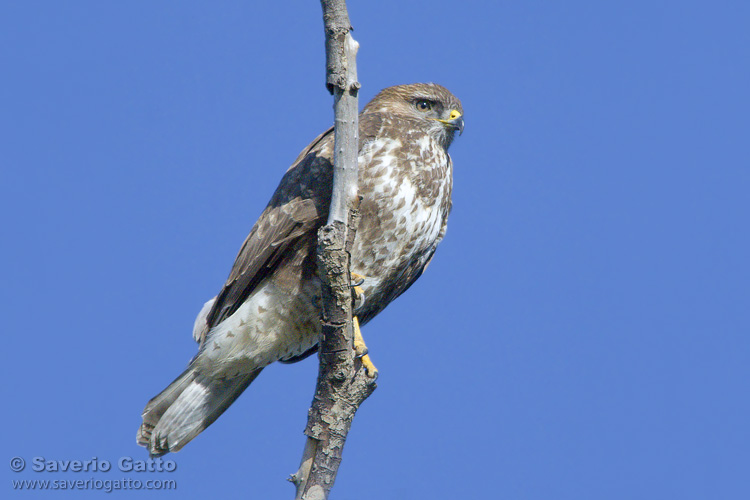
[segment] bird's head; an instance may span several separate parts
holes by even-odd
[[[419,83],[395,86],[384,89],[371,100],[364,109],[362,113],[375,112],[385,113],[399,120],[407,121],[413,124],[418,124],[420,130],[425,131],[431,135],[447,149],[454,137],[456,131],[462,133],[464,126],[463,110],[460,100],[444,87],[433,83]]]

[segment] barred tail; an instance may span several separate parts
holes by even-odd
[[[235,400],[259,374],[261,369],[229,379],[216,380],[203,376],[196,368],[190,367],[165,389],[148,403],[143,412],[143,422],[137,433],[137,443],[147,448],[152,456],[160,456],[170,452],[176,452],[216,420]]]

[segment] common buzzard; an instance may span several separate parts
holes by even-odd
[[[332,186],[333,128],[316,138],[293,163],[241,248],[229,276],[218,296],[206,303],[196,320],[193,335],[201,347],[185,371],[146,405],[136,441],[155,456],[178,450],[219,417],[257,376],[264,367],[276,361],[295,362],[315,352],[320,332],[320,286],[316,262],[317,231],[327,220]],[[460,100],[438,84],[412,84],[386,88],[366,105],[359,118],[359,188],[361,217],[351,255],[351,272],[359,275],[365,299],[353,312],[363,326],[410,286],[425,270],[445,232],[451,206],[452,162],[447,152],[456,131],[462,132],[464,125]],[[371,377],[375,366],[367,364]]]

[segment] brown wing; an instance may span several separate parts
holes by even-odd
[[[203,329],[200,342],[204,342],[207,332],[236,311],[262,280],[272,275],[288,253],[296,251],[297,244],[304,235],[316,230],[327,220],[332,184],[333,126],[315,139],[308,147],[303,150],[282,179],[268,206],[261,215],[242,246],[227,280],[206,318],[207,327]],[[359,147],[376,136],[382,125],[382,118],[376,114],[361,114],[360,119]]]
[[[261,215],[241,247],[228,278],[206,318],[207,327],[204,332],[214,327],[236,311],[262,281],[273,274],[287,252],[293,251],[296,242],[304,235],[316,230],[327,219],[331,188],[331,175],[330,146],[333,136],[331,128],[313,141],[300,155],[284,176],[267,207]],[[205,340],[205,332],[200,340]]]

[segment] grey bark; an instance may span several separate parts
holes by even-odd
[[[327,87],[334,96],[335,123],[334,172],[332,200],[327,225],[321,228],[318,234],[318,269],[322,284],[322,332],[319,344],[319,371],[314,399],[308,413],[308,420],[305,432],[307,437],[300,468],[290,479],[296,486],[296,500],[323,500],[327,498],[335,480],[342,457],[343,448],[355,414],[360,405],[376,388],[375,379],[368,378],[359,360],[355,358],[353,343],[350,251],[357,229],[359,200],[357,187],[358,127],[358,84],[356,69],[357,42],[351,36],[351,26],[344,0],[321,0],[325,27],[326,43]]]

